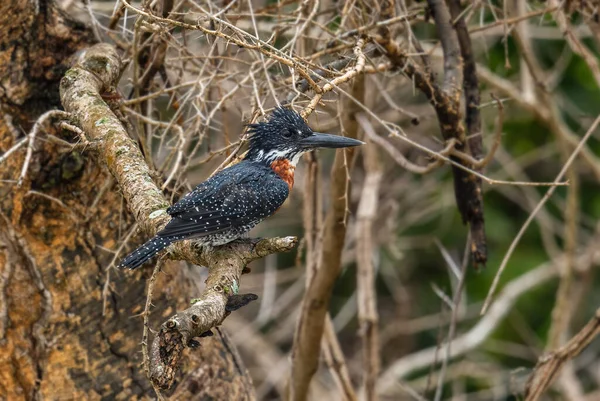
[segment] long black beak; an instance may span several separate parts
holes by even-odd
[[[343,148],[357,146],[364,144],[364,142],[354,139],[341,136],[327,134],[314,132],[311,136],[304,138],[300,140],[300,145],[308,149],[320,148]]]

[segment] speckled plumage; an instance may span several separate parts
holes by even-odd
[[[139,266],[175,241],[197,238],[207,245],[216,246],[228,243],[242,236],[260,222],[277,211],[287,198],[292,187],[295,166],[301,154],[316,148],[314,139],[319,135],[330,141],[322,146],[331,147],[355,146],[361,142],[343,138],[314,133],[296,112],[278,107],[269,121],[250,125],[251,138],[249,150],[244,160],[219,172],[195,188],[166,211],[173,219],[155,236],[121,261],[120,266],[133,269]]]
[[[288,185],[268,166],[262,163],[245,160],[235,165],[223,170],[199,185],[167,210],[172,219],[154,238],[143,245],[122,261],[121,265],[134,269],[173,242],[184,239],[201,238],[203,243],[213,246],[222,245],[240,237],[264,219],[272,214],[284,203],[289,193]]]

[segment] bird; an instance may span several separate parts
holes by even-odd
[[[274,214],[283,204],[292,190],[296,165],[303,154],[319,148],[342,148],[358,146],[365,143],[355,139],[313,131],[301,115],[292,109],[278,106],[267,121],[248,125],[249,147],[245,157],[238,163],[221,170],[199,185],[166,210],[171,219],[166,226],[151,239],[132,252],[121,261],[119,266],[123,268],[135,269],[144,263],[174,242],[190,239],[197,239],[202,245],[215,246],[223,245],[241,237],[264,219]]]

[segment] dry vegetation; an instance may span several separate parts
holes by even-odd
[[[254,386],[240,385],[240,399],[336,400],[468,400],[541,399],[592,400],[600,397],[599,350],[600,317],[597,276],[599,233],[589,190],[597,189],[600,171],[596,140],[600,108],[578,106],[578,91],[594,93],[586,99],[597,99],[600,74],[596,48],[600,43],[597,5],[584,1],[513,1],[405,0],[206,1],[176,0],[62,1],[58,7],[88,23],[98,44],[74,56],[59,88],[64,111],[46,111],[23,135],[16,127],[11,139],[1,143],[0,168],[12,158],[13,171],[0,177],[3,196],[39,196],[81,218],[70,201],[32,186],[30,163],[36,166],[37,143],[53,136],[48,127],[70,133],[71,143],[57,136],[54,142],[85,154],[89,163],[109,167],[95,187],[95,208],[106,191],[120,194],[125,202],[109,213],[119,226],[114,241],[104,243],[97,281],[102,291],[91,305],[108,320],[111,307],[135,280],[148,279],[132,301],[139,307],[113,312],[135,316],[126,356],[131,368],[145,372],[142,396],[152,397],[150,382],[159,398],[195,393],[184,386],[196,368],[191,354],[216,342],[239,350],[243,364],[234,375],[250,375]],[[200,251],[190,242],[172,247],[170,255],[135,276],[115,270],[120,258],[167,222],[163,209],[215,171],[244,156],[245,125],[263,119],[280,104],[299,110],[315,130],[363,139],[367,144],[359,149],[306,155],[296,173],[295,188],[283,209],[251,233],[269,239],[240,241],[213,252]],[[23,253],[16,205],[0,215],[7,224],[1,241],[0,339],[9,329],[10,252]],[[564,83],[574,64],[590,78],[586,89],[570,88]],[[231,336],[210,340],[201,336],[220,324]],[[558,58],[540,48],[561,42],[562,52]],[[166,284],[174,274],[188,285],[180,290]],[[196,385],[210,387],[213,383],[205,379]],[[2,110],[9,127],[8,107]],[[536,249],[532,258],[523,249]]]

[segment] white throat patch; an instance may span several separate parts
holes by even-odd
[[[305,152],[301,151],[290,156],[290,153],[282,150],[275,149],[266,153],[261,150],[258,154],[258,158],[264,161],[269,164],[277,160],[282,159],[288,159],[293,166],[295,167],[299,161],[301,157]]]
[[[304,153],[305,152],[299,152],[295,154],[290,161],[291,161],[291,164],[295,167],[299,161],[301,157]]]
[[[263,157],[269,162],[271,162],[281,158],[285,158],[287,153],[283,151],[275,149],[270,151]]]

